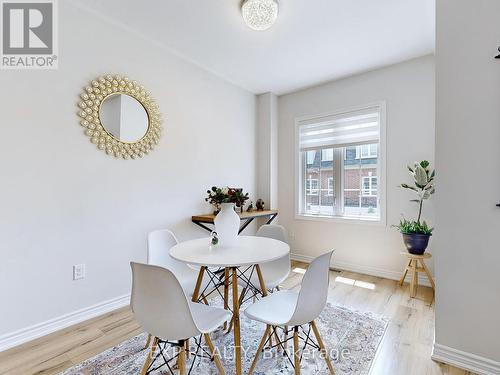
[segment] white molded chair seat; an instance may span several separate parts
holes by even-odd
[[[274,326],[285,326],[291,319],[296,306],[299,294],[297,292],[286,290],[278,291],[271,294],[257,302],[247,307],[244,312],[246,316],[250,319]]]
[[[215,331],[219,327],[225,322],[231,319],[232,315],[228,310],[226,310],[203,304],[190,302],[190,308],[195,324],[201,333],[207,333]]]

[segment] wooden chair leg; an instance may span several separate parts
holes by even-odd
[[[276,341],[277,348],[276,346],[277,350],[278,354],[281,350],[280,341],[281,343],[281,341],[275,328],[274,332],[274,336]]]
[[[262,293],[264,297],[268,295],[267,287],[266,287],[263,275],[261,271],[260,265],[255,265],[255,266],[257,273]]]
[[[298,329],[297,325],[295,328],[294,326],[294,334],[293,338],[294,346],[294,350],[293,354],[294,360],[294,370],[295,375],[300,375],[301,372],[300,367],[299,343]]]
[[[252,375],[254,371],[260,355],[263,349],[266,342],[267,338],[271,333],[271,326],[267,325],[266,330],[262,338],[258,348],[251,366],[249,370],[248,375]]]
[[[149,348],[150,342],[151,344],[152,337],[151,333],[150,335],[149,333],[147,339],[144,349],[145,349]]]
[[[185,342],[183,341],[180,342],[179,350],[179,354],[177,364],[178,362],[179,371],[179,375],[186,375],[186,359]]]
[[[158,344],[158,338],[155,337],[153,343],[149,352],[148,353],[141,371],[140,374],[141,375],[145,375],[147,372],[152,361],[153,356],[157,348]]]
[[[190,353],[190,342],[189,338],[185,340],[184,347],[186,355],[186,358],[189,359]]]
[[[233,321],[234,337],[235,355],[235,359],[236,375],[242,375],[241,349],[240,324],[238,292],[238,283],[237,285],[238,278],[237,273],[237,269],[235,266],[232,270],[232,285],[233,313]]]
[[[418,272],[417,268],[418,263],[417,260],[413,260],[412,271],[413,271],[412,280],[410,287],[410,296],[412,297],[416,297],[418,285]]]
[[[284,350],[287,351],[288,347],[288,326],[285,326],[284,329]]]
[[[225,375],[225,371],[223,367],[217,352],[216,351],[209,334],[204,334],[204,337],[208,347],[213,356],[215,364],[218,370],[220,375]]]
[[[195,289],[193,293],[192,300],[193,302],[197,302],[199,297],[200,290],[202,285],[203,278],[206,268],[205,266],[202,266],[199,271],[199,272],[196,284]]]
[[[321,351],[323,354],[325,358],[326,363],[329,369],[331,375],[335,375],[335,372],[332,365],[331,360],[325,346],[315,322],[313,321],[311,324],[314,334],[316,338]]]
[[[227,310],[228,310],[229,306],[229,300],[228,302],[229,296],[229,269],[227,268],[225,268],[224,275],[224,309]],[[224,324],[223,329],[226,330],[228,326],[226,321]]]
[[[248,288],[243,288],[240,294],[239,299],[239,306],[240,304],[240,307],[243,302],[247,289]]]

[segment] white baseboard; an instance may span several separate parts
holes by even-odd
[[[35,339],[70,326],[106,313],[125,306],[130,303],[130,294],[122,296],[87,307],[31,326],[9,333],[0,336],[0,352],[21,344]]]
[[[441,362],[460,368],[482,375],[493,375],[500,374],[500,362],[496,361],[473,354],[465,352],[440,344],[434,343],[433,352],[431,358],[436,361]]]
[[[396,271],[367,266],[345,262],[339,262],[334,260],[332,264],[332,268],[336,269],[359,273],[394,280],[399,280],[402,274],[402,270],[398,272]],[[314,258],[306,255],[295,253],[291,253],[291,259],[307,263],[310,263]],[[426,276],[419,274],[418,281],[419,285],[427,286],[431,286]],[[409,282],[410,278],[408,275],[405,281]]]

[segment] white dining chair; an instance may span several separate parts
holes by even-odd
[[[272,292],[280,289],[280,284],[287,279],[291,271],[290,253],[285,256],[272,262],[260,264],[261,272],[268,291]],[[288,244],[288,234],[286,228],[280,225],[269,224],[263,225],[257,231],[256,236],[265,237],[279,240]],[[249,279],[253,287],[260,291],[260,284],[257,273],[249,269],[243,274]],[[246,280],[240,279],[239,280],[240,285],[247,286]],[[239,300],[243,302],[244,295],[243,293]],[[242,293],[246,292],[244,289]]]
[[[173,232],[167,229],[150,232],[148,236],[148,256],[147,263],[153,265],[157,265],[168,269],[173,272],[188,296],[192,296],[198,277],[199,271],[182,262],[178,261],[170,256],[169,252],[172,247],[179,243]],[[209,280],[205,278],[200,290],[203,291],[208,284]]]
[[[171,257],[169,252],[172,247],[179,243],[173,232],[167,229],[151,231],[148,235],[148,246],[147,263],[151,265],[156,265],[167,269],[174,273],[176,277],[179,281],[186,295],[192,297],[196,284],[199,272],[193,268],[182,262],[178,261]],[[203,293],[209,282],[208,278],[204,278],[200,289]],[[151,341],[151,337],[149,335],[145,346],[148,347]],[[200,298],[205,299],[204,294]]]
[[[276,344],[292,362],[288,356],[287,347],[288,341],[293,339],[293,364],[296,375],[300,374],[299,331],[303,332],[309,338],[312,329],[317,341],[317,346],[323,354],[329,370],[332,375],[334,371],[331,361],[317,327],[315,321],[325,307],[328,295],[330,262],[333,250],[316,258],[309,266],[302,280],[300,292],[286,290],[275,292],[251,305],[244,312],[248,318],[266,324],[266,329],[257,351],[256,355],[248,374],[251,375],[255,369],[260,354],[266,344],[274,337],[278,337],[277,328],[283,329],[285,333],[284,338]],[[310,340],[305,340],[304,347],[308,344],[315,347]],[[293,336],[288,338],[289,332],[293,332]]]
[[[154,337],[154,342],[142,368],[141,375],[148,374],[157,370],[161,367],[166,366],[172,375],[174,373],[173,366],[170,362],[176,360],[181,375],[186,375],[186,347],[185,342],[190,338],[195,338],[196,347],[189,373],[192,369],[201,348],[202,337],[204,337],[216,366],[220,374],[226,374],[209,335],[231,317],[231,313],[223,309],[192,302],[188,299],[179,281],[173,272],[165,268],[158,266],[131,262],[133,280],[131,298],[131,307],[135,317],[144,330]],[[167,348],[178,348],[175,356],[168,357]],[[158,360],[163,362],[159,366],[155,365]]]

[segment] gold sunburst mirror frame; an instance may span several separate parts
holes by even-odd
[[[142,85],[126,77],[118,75],[105,75],[91,81],[81,94],[78,104],[79,109],[80,125],[85,128],[84,132],[97,147],[99,149],[116,158],[131,159],[141,158],[150,152],[158,143],[162,133],[161,116],[158,106],[153,98]],[[102,105],[106,100],[121,94],[136,100],[143,108],[147,116],[146,131],[134,140],[125,140],[121,139],[103,125],[102,110]]]

